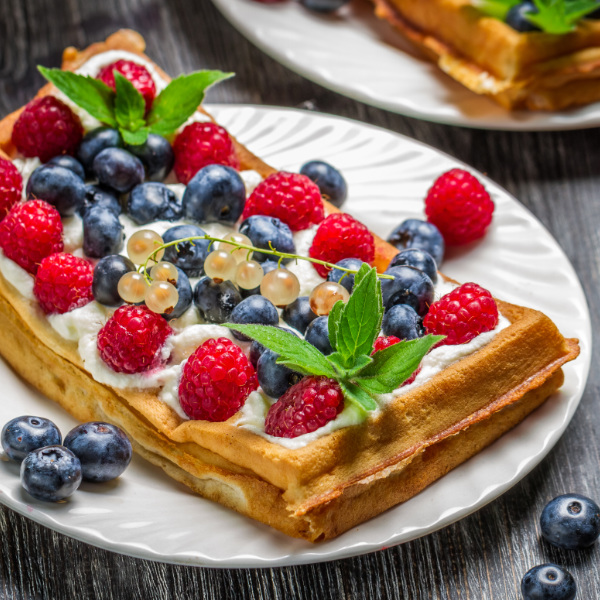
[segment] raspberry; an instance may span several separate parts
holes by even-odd
[[[80,120],[65,103],[53,96],[46,96],[32,100],[27,104],[14,125],[12,136],[12,141],[20,152],[27,157],[33,157],[38,156],[42,162],[46,162],[55,156],[65,154],[73,155],[78,147],[83,135],[83,129]]]
[[[174,170],[180,183],[187,184],[194,175],[202,168],[210,164],[219,164],[237,169],[240,167],[233,142],[225,129],[213,123],[192,123],[184,128],[175,140],[173,147],[175,157]]]
[[[226,338],[208,339],[192,354],[184,366],[179,389],[180,406],[191,419],[215,422],[225,421],[235,414],[242,406],[251,392],[258,388],[258,382],[254,368],[239,346]]]
[[[163,317],[144,306],[124,305],[117,309],[98,334],[97,346],[102,360],[113,370],[120,373],[139,373],[150,370],[166,362],[166,358],[161,351],[166,339],[172,332],[171,328]]]
[[[129,60],[121,59],[102,68],[99,72],[96,78],[100,80],[114,90],[115,86],[114,70],[118,72],[131,82],[135,89],[143,96],[146,106],[146,111],[149,110],[156,95],[156,88],[155,83],[150,73],[144,66]]]
[[[324,220],[324,209],[320,191],[317,185],[305,175],[283,172],[284,171],[272,174],[259,184],[248,199],[243,212],[242,220],[254,215],[262,215],[278,218],[289,226],[291,230],[296,231],[307,229],[312,225],[319,223]]]
[[[495,302],[489,291],[474,283],[465,283],[432,304],[423,322],[427,333],[448,336],[437,345],[454,345],[467,343],[481,333],[494,329],[498,322],[498,310]]]
[[[380,336],[375,339],[373,352],[370,354],[372,355],[379,351],[389,347],[398,343],[401,341],[398,337],[391,335],[389,336]]]
[[[494,204],[488,193],[480,182],[471,174],[461,169],[453,169],[439,176],[430,189],[425,200],[425,210],[428,221],[439,229],[448,245],[457,245],[466,244],[483,237],[491,222],[494,209]]]
[[[10,161],[0,157],[0,221],[6,216],[14,204],[21,198],[22,188],[23,188],[21,175],[14,164]]]
[[[342,213],[334,213],[325,218],[318,229],[309,250],[310,257],[334,264],[345,258],[355,258],[372,265],[375,253],[373,236],[366,226],[359,222],[349,215]],[[321,277],[326,277],[330,269],[322,265],[314,264],[315,268]]]
[[[341,388],[335,380],[324,377],[308,376],[289,388],[269,409],[265,422],[265,433],[277,437],[294,438],[313,431],[322,427],[335,418],[342,411],[344,404],[344,398]]]
[[[37,272],[34,285],[34,292],[44,312],[62,314],[83,306],[93,300],[92,288],[93,276],[93,265],[86,260],[67,253],[55,253],[42,260]]]
[[[63,228],[59,213],[53,206],[42,200],[34,200],[29,202],[15,204],[8,214],[0,223],[0,246],[6,256],[30,273],[35,274],[42,259],[52,254],[63,250],[63,243],[62,238]]]

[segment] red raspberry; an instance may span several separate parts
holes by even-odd
[[[332,263],[336,263],[345,258],[356,258],[372,265],[375,255],[374,240],[373,236],[366,226],[359,222],[349,215],[342,213],[335,213],[326,217],[319,227],[309,250],[310,257]],[[322,265],[314,264],[315,268],[321,277],[326,277],[330,269]]]
[[[466,244],[483,237],[491,222],[494,209],[494,204],[489,194],[476,177],[461,169],[452,169],[438,178],[429,191],[425,201],[425,211],[429,222],[433,224],[439,229],[448,245],[457,245]]]
[[[83,135],[83,129],[79,117],[64,103],[52,95],[34,99],[28,103],[15,123],[12,134],[12,141],[20,152],[27,157],[33,157],[38,156],[42,162],[46,162],[55,156],[65,154],[73,155],[78,147]]]
[[[93,274],[94,269],[90,262],[67,253],[55,253],[42,260],[35,277],[34,292],[44,312],[62,314],[83,306],[93,300],[92,288]]]
[[[498,322],[498,311],[497,306],[489,291],[474,283],[465,283],[444,296],[439,300],[431,305],[428,313],[425,317],[423,323],[427,333],[448,336],[437,345],[454,345],[467,343],[481,333],[495,329]]]
[[[156,95],[156,88],[155,83],[150,73],[144,66],[129,60],[121,59],[102,68],[99,72],[96,78],[100,80],[114,90],[115,84],[114,72],[115,70],[131,82],[134,87],[144,98],[147,112],[149,110]]]
[[[341,388],[335,380],[324,377],[309,376],[304,378],[299,382],[288,389],[269,409],[265,422],[265,433],[277,437],[293,438],[319,429],[335,418],[342,411],[344,404],[344,398]]]
[[[184,128],[182,132],[177,136],[173,145],[175,156],[174,169],[178,179],[182,183],[187,184],[192,177],[201,169],[210,164],[219,164],[239,169],[240,165],[232,139],[225,129],[213,123],[192,123]]]
[[[191,419],[215,422],[225,421],[235,414],[242,407],[250,393],[258,389],[258,382],[254,368],[239,346],[226,338],[208,339],[192,354],[184,366],[179,389],[180,406]]]
[[[10,161],[0,157],[0,221],[6,216],[14,204],[21,198],[22,188],[22,179],[21,175],[14,164]]]
[[[392,336],[380,336],[375,339],[373,352],[370,354],[372,355],[379,351],[389,347],[396,344],[400,342],[401,340],[395,336],[391,335]]]
[[[278,218],[285,223],[294,231],[304,230],[315,224],[320,223],[324,218],[324,210],[323,203],[318,186],[306,176],[282,171],[272,174],[259,184],[248,199],[243,212],[242,220],[254,215],[263,215]]]
[[[28,202],[15,204],[8,214],[0,223],[0,246],[6,256],[30,273],[35,274],[42,259],[57,252],[61,252],[64,247],[62,239],[63,228],[59,213],[53,206],[42,200],[34,200]]]
[[[117,309],[98,334],[97,346],[102,360],[112,369],[117,372],[133,374],[148,371],[163,364],[166,360],[161,351],[167,337],[172,333],[172,329],[164,318],[160,315],[151,311],[146,306],[124,305]]]

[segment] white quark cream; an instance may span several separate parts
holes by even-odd
[[[313,265],[309,261],[301,260],[288,262],[285,267],[296,275],[300,283],[300,296],[308,296],[316,286],[325,281],[317,272]],[[295,253],[304,256],[308,256],[310,248],[319,225],[315,225],[307,229],[293,233],[294,242],[296,249]]]
[[[30,301],[36,299],[33,292],[34,282],[34,277],[16,263],[6,257],[2,250],[0,250],[0,271],[5,279],[25,298]]]
[[[26,190],[28,181],[34,170],[38,168],[42,164],[39,158],[36,157],[32,158],[17,158],[13,159],[13,163],[21,175],[22,179],[22,198],[26,200]]]

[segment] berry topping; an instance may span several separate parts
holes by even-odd
[[[426,251],[415,248],[408,248],[401,251],[393,257],[387,269],[397,266],[409,266],[417,269],[427,274],[434,284],[437,283],[437,266],[432,256]]]
[[[288,225],[278,218],[259,215],[255,215],[246,219],[240,224],[239,231],[250,239],[251,243],[254,247],[266,249],[272,249],[284,253],[294,254],[296,251],[292,232]],[[255,251],[252,256],[255,261],[262,262],[275,259],[274,255],[271,255]],[[288,263],[291,259],[282,259],[283,264]]]
[[[483,237],[491,222],[494,209],[494,204],[485,188],[473,175],[461,169],[452,169],[438,178],[430,189],[425,200],[425,210],[428,220],[438,228],[448,245],[459,245],[469,243]]]
[[[300,373],[295,371],[284,365],[276,362],[280,355],[267,348],[259,357],[257,365],[257,373],[258,381],[264,393],[273,398],[279,398],[292,386],[299,382],[304,376]],[[294,335],[289,329],[290,335]]]
[[[120,373],[141,373],[159,366],[165,362],[166,358],[162,352],[165,340],[172,332],[171,328],[163,317],[151,311],[144,306],[126,305],[117,309],[98,334],[98,350],[103,361],[113,370]]]
[[[22,188],[22,178],[18,170],[12,162],[0,157],[0,221],[6,216],[14,204],[21,198]]]
[[[127,273],[135,271],[135,264],[129,259],[120,255],[112,254],[101,259],[96,265],[94,269],[92,288],[94,299],[101,304],[108,306],[120,306],[123,302],[118,292],[118,285],[121,277]]]
[[[194,290],[194,303],[198,310],[201,317],[208,322],[219,323],[227,322],[230,318],[233,310],[242,300],[242,296],[234,284],[229,281],[216,282],[209,277],[203,277],[198,282]]]
[[[144,181],[145,173],[142,162],[132,154],[120,148],[109,147],[99,152],[95,157],[93,161],[92,168],[94,174],[98,179],[100,183],[121,193],[127,192],[137,185]]]
[[[384,336],[396,337],[402,340],[412,340],[423,336],[423,326],[422,319],[411,306],[404,304],[398,304],[393,306],[385,312],[382,322],[382,329]]]
[[[4,425],[1,435],[1,439],[2,447],[8,457],[12,460],[20,462],[26,457],[29,452],[50,445],[56,445],[61,443],[62,436],[56,425],[51,421],[47,419],[34,416],[22,416],[13,419]]]
[[[444,239],[436,226],[431,223],[417,219],[408,219],[404,221],[393,230],[387,240],[391,244],[400,250],[410,248],[414,248],[422,250],[430,254],[435,261],[438,267],[441,265],[444,257],[445,247]]]
[[[147,182],[138,185],[132,189],[127,202],[127,211],[130,217],[137,223],[142,225],[161,220],[174,221],[181,218],[183,211],[181,201],[169,187],[159,182]]]
[[[26,190],[28,199],[40,199],[54,205],[62,217],[72,216],[84,203],[86,195],[86,187],[84,182],[73,170],[60,166],[44,165],[34,170],[28,182]]]
[[[304,334],[309,324],[317,318],[310,305],[310,301],[308,296],[301,296],[285,308],[282,313],[282,318],[285,323],[291,327]]]
[[[306,163],[300,168],[300,173],[307,176],[318,185],[322,196],[338,208],[342,206],[346,200],[348,191],[346,181],[340,172],[332,166],[324,161],[315,160]]]
[[[20,152],[27,157],[33,157],[38,156],[42,162],[46,162],[55,156],[62,154],[74,154],[83,136],[83,129],[79,117],[75,115],[67,105],[53,96],[46,96],[32,100],[22,111],[14,126],[12,134],[12,141]]]
[[[123,227],[117,214],[110,208],[100,205],[95,205],[87,210],[83,219],[83,249],[86,256],[94,258],[102,258],[111,254],[116,254],[122,250],[124,238]]]
[[[143,96],[146,106],[146,110],[149,110],[156,94],[156,87],[151,75],[148,70],[144,66],[129,60],[121,59],[102,68],[99,72],[96,78],[115,90],[115,81],[114,72],[115,70],[129,80],[138,92]]]
[[[191,305],[193,300],[193,293],[191,284],[187,275],[179,268],[175,267],[178,275],[176,282],[177,301],[172,311],[167,314],[162,315],[168,320],[181,317]]]
[[[294,385],[276,402],[269,409],[265,422],[265,433],[277,437],[294,438],[319,429],[335,418],[343,410],[344,400],[342,390],[335,380],[322,377],[316,377],[310,376],[303,379],[298,383]]]
[[[318,228],[309,251],[310,257],[332,263],[336,263],[345,258],[356,258],[371,265],[375,255],[374,240],[373,236],[366,226],[359,222],[349,215],[341,213],[334,213],[325,218]],[[330,269],[322,265],[314,264],[315,268],[321,277],[326,277]]]
[[[255,324],[275,326],[279,323],[279,315],[274,305],[266,298],[260,295],[255,295],[242,300],[233,310],[230,317],[230,322],[240,324]],[[250,341],[250,338],[232,329],[233,336],[242,341]]]
[[[119,147],[123,147],[123,141],[121,135],[117,129],[105,127],[99,127],[85,134],[77,152],[77,157],[79,161],[83,166],[86,172],[91,175],[92,173],[93,162],[96,155],[106,148]]]
[[[63,228],[59,213],[53,206],[41,200],[36,200],[28,202],[16,204],[0,224],[0,246],[6,256],[30,273],[35,274],[42,259],[56,252],[61,252],[64,246],[62,239]]]
[[[389,336],[380,336],[376,338],[374,344],[374,348],[372,354],[373,355],[374,353],[389,347],[398,343],[402,340],[395,336],[391,335]]]
[[[213,123],[192,123],[184,128],[175,140],[173,147],[175,155],[174,169],[178,179],[182,183],[187,184],[198,171],[209,164],[218,164],[238,169],[240,166],[232,139],[225,129]]]
[[[109,209],[117,215],[121,214],[122,210],[120,202],[115,191],[99,185],[91,184],[86,186],[86,193],[83,204],[78,208],[78,214],[84,219],[88,210],[94,206],[101,206]]]
[[[434,287],[432,281],[426,274],[419,270],[408,266],[399,266],[390,268],[385,273],[394,277],[394,280],[386,279],[381,279],[381,287],[384,307],[387,311],[396,305],[407,305],[413,308],[419,316],[423,316],[427,313],[434,299]]]
[[[94,299],[92,294],[93,266],[86,260],[67,253],[59,252],[44,258],[41,262],[35,278],[34,293],[45,313],[50,314],[62,314],[85,305]]]
[[[242,407],[250,393],[256,390],[258,386],[255,370],[241,349],[227,338],[208,339],[192,354],[185,364],[179,388],[179,397],[182,408],[191,419],[218,422],[227,420]]]
[[[527,15],[538,13],[538,9],[532,0],[527,0],[516,5],[512,6],[506,15],[505,20],[506,24],[521,33],[536,31],[540,31],[542,30],[527,19]]]
[[[46,166],[59,166],[70,170],[83,180],[85,179],[85,172],[83,167],[81,163],[75,158],[71,156],[67,155],[60,155],[54,157],[46,163]]]
[[[328,316],[319,316],[310,323],[306,329],[305,336],[306,341],[317,348],[323,355],[328,355],[333,353],[333,349],[329,338],[328,321]]]
[[[285,223],[294,231],[304,230],[315,224],[320,223],[324,218],[324,207],[318,186],[306,176],[282,171],[270,175],[256,187],[246,203],[242,217],[245,219],[253,215],[264,215],[278,218]]]
[[[172,147],[168,140],[164,137],[157,134],[150,133],[145,143],[138,145],[127,145],[126,149],[142,161],[146,170],[147,178],[151,181],[163,181],[168,175],[173,168],[175,157]]]
[[[327,273],[327,281],[338,283],[347,289],[351,293],[354,285],[355,273],[349,273],[335,268]],[[337,262],[336,265],[350,270],[358,271],[364,262],[355,258],[346,258]]]
[[[444,296],[439,300],[431,305],[429,312],[425,317],[423,323],[428,334],[448,336],[438,344],[440,345],[450,345],[463,344],[468,342],[480,334],[494,329],[498,322],[498,309],[494,300],[489,291],[474,283],[465,283]]]
[[[165,249],[164,260],[174,264],[185,272],[190,277],[196,277],[204,275],[204,263],[208,254],[208,249],[211,243],[209,240],[200,240],[180,242],[175,246],[170,246]],[[198,227],[193,225],[177,225],[167,230],[162,237],[164,243],[168,243],[181,239],[192,237],[196,237],[205,235],[205,231]]]

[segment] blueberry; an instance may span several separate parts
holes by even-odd
[[[106,208],[118,215],[122,213],[121,205],[117,196],[114,191],[99,185],[87,185],[84,201],[79,207],[78,212],[82,218],[92,206],[101,206]]]
[[[150,133],[145,143],[141,145],[127,145],[126,149],[142,161],[145,167],[147,178],[151,181],[163,181],[171,171],[173,167],[175,156],[172,147],[167,139],[157,134]]]
[[[135,186],[129,196],[127,203],[127,211],[130,217],[137,223],[142,225],[161,220],[174,221],[180,219],[183,213],[182,205],[181,201],[172,190],[162,183],[154,182],[148,182]]]
[[[249,358],[252,365],[256,368],[259,359],[261,355],[265,352],[267,348],[255,340],[253,340],[250,347]],[[298,337],[296,333],[289,329],[284,328],[280,326],[276,326],[277,328],[287,332],[294,335]]]
[[[234,323],[242,324],[278,325],[279,321],[279,316],[276,308],[268,299],[260,295],[254,295],[243,300],[233,309],[230,321]],[[232,329],[233,336],[242,341],[249,341],[251,338]]]
[[[65,436],[64,445],[80,460],[83,479],[92,482],[104,482],[112,480],[120,476],[129,464],[132,457],[132,446],[126,434],[118,427],[109,423],[97,422],[88,422],[74,428]]]
[[[256,369],[258,381],[264,392],[269,396],[273,398],[279,398],[293,385],[299,382],[303,377],[303,375],[287,367],[276,362],[279,355],[267,348],[259,358]]]
[[[202,318],[206,321],[216,323],[223,323],[229,321],[233,310],[242,300],[239,290],[229,281],[225,281],[217,283],[210,277],[205,276],[198,281],[194,290],[194,302]]]
[[[576,595],[576,584],[571,574],[560,566],[550,563],[548,563],[531,568],[523,577],[521,583],[521,590],[524,600],[573,600]]]
[[[426,221],[415,219],[407,219],[394,229],[390,235],[387,241],[400,250],[408,248],[415,248],[423,250],[429,253],[434,259],[438,267],[442,265],[445,249],[445,244],[442,236],[436,226]]]
[[[286,324],[304,334],[309,324],[317,318],[317,316],[312,310],[310,306],[310,301],[308,296],[300,296],[293,302],[285,307],[282,313],[282,318]]]
[[[347,273],[338,269],[332,269],[327,275],[327,280],[339,283],[351,293],[354,285],[355,275]],[[363,263],[360,259],[352,258],[346,258],[337,262],[336,265],[357,271],[359,270]]]
[[[118,284],[121,277],[125,274],[135,270],[135,265],[130,259],[117,254],[110,254],[99,261],[94,268],[92,291],[95,300],[101,304],[108,306],[120,306],[123,302],[118,292]]]
[[[192,304],[193,296],[192,288],[188,277],[180,268],[176,267],[178,272],[178,278],[176,284],[176,288],[179,294],[177,303],[171,313],[162,315],[168,320],[181,317]]]
[[[326,13],[335,11],[347,4],[351,0],[301,0],[301,4],[305,7],[313,11]]]
[[[82,479],[82,472],[80,460],[68,449],[59,445],[51,445],[29,452],[21,464],[21,482],[23,487],[30,495],[39,500],[53,502],[62,500],[73,494],[78,488]]]
[[[215,164],[211,164],[199,170],[189,182],[183,196],[183,209],[187,218],[203,223],[218,222],[233,224],[238,220],[243,211],[246,199],[246,191],[244,183],[237,171],[231,167]]]
[[[278,262],[271,260],[267,260],[263,262],[262,261],[261,265],[263,269],[263,274],[267,274],[273,270],[278,268]],[[260,285],[256,287],[249,290],[244,289],[240,287],[240,292],[243,298],[246,298],[250,296],[260,294]]]
[[[432,256],[426,251],[415,248],[409,248],[399,252],[392,260],[387,268],[398,266],[410,266],[420,270],[430,277],[434,285],[437,281],[437,266]]]
[[[593,500],[578,494],[567,494],[556,497],[547,504],[543,510],[540,519],[540,523],[542,535],[547,541],[558,547],[570,550],[586,548],[592,545],[600,535],[600,508]]]
[[[412,267],[406,266],[399,266],[386,270],[386,275],[392,275],[395,279],[381,279],[381,286],[383,298],[383,303],[386,310],[397,304],[406,304],[412,307],[420,316],[424,316],[428,312],[429,306],[433,303],[434,295],[434,287],[430,278],[421,271]]]
[[[55,424],[50,420],[34,416],[22,416],[13,419],[4,425],[1,435],[1,441],[3,449],[9,458],[19,462],[23,460],[29,452],[50,445],[57,445],[61,443],[61,435],[59,430]]]
[[[73,157],[68,155],[58,155],[49,160],[46,164],[47,167],[48,165],[55,166],[59,166],[70,170],[83,180],[85,179],[85,172],[83,167],[79,161]]]
[[[392,307],[385,312],[382,322],[382,328],[384,336],[394,336],[402,340],[410,340],[422,337],[424,333],[422,319],[415,311],[412,307],[405,304],[399,304]]]
[[[285,253],[295,254],[295,246],[292,233],[288,225],[276,218],[259,215],[255,215],[250,217],[242,222],[238,231],[247,236],[252,241],[252,245],[259,248],[270,249],[272,244],[273,249]],[[257,262],[262,262],[273,258],[271,255],[258,252],[254,252],[253,257]],[[292,259],[285,259],[281,262],[286,263]]]
[[[119,220],[118,216],[110,209],[100,206],[96,206],[91,208],[87,211],[83,220],[83,249],[86,256],[94,258],[102,258],[110,254],[116,254],[120,252],[123,247],[124,236],[123,227]]]
[[[93,162],[93,171],[100,183],[109,187],[121,193],[127,192],[137,185],[143,182],[145,174],[143,165],[141,161],[130,153],[120,148],[111,147],[103,150],[96,155]]]
[[[539,12],[533,1],[527,0],[512,7],[507,14],[505,20],[508,25],[517,31],[522,33],[542,30],[531,22],[527,19],[527,15]]]
[[[77,155],[78,160],[83,166],[86,172],[90,175],[92,174],[93,162],[97,154],[106,148],[121,147],[123,144],[121,136],[118,130],[105,127],[100,127],[89,132],[84,136],[79,147]]]
[[[177,247],[173,246],[166,248],[163,260],[171,262],[181,269],[190,277],[197,277],[204,274],[204,262],[209,252],[208,248],[210,244],[210,240],[197,240],[190,242],[181,242]],[[164,243],[168,243],[180,239],[205,235],[204,231],[198,227],[193,225],[179,225],[171,228],[166,231],[163,236]]]
[[[347,198],[348,189],[346,181],[340,172],[331,165],[323,161],[317,160],[306,162],[300,169],[300,173],[310,178],[319,187],[321,194],[332,204],[339,208],[343,205]]]
[[[55,206],[61,216],[65,217],[73,215],[84,202],[86,190],[84,181],[71,170],[61,166],[49,166],[43,165],[34,171],[28,181],[26,190],[28,199],[41,199]]]
[[[306,341],[314,346],[325,355],[331,354],[333,350],[330,342],[328,328],[328,316],[320,316],[313,320],[307,327],[305,337]]]

